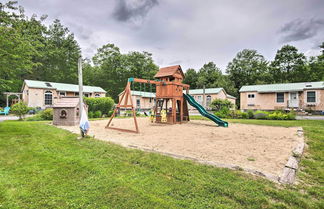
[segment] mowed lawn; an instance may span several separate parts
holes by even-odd
[[[270,125],[293,126],[302,126],[306,133],[308,147],[301,163],[301,168],[298,174],[300,184],[292,186],[284,186],[273,183],[265,179],[247,174],[241,171],[235,171],[198,164],[190,161],[179,160],[169,157],[137,150],[127,149],[120,146],[90,138],[78,140],[76,135],[49,125],[43,122],[29,122],[9,121],[0,123],[0,208],[324,208],[324,163],[324,121],[267,121],[245,120],[231,120],[228,122],[237,122]]]

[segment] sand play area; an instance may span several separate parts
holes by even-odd
[[[91,126],[89,134],[98,139],[113,142],[128,147],[133,147],[191,158],[204,162],[212,162],[216,164],[239,166],[246,169],[251,169],[275,176],[279,176],[294,148],[303,139],[297,136],[297,127],[288,128],[267,126],[238,124],[230,123],[228,128],[218,127],[211,121],[205,121],[195,120],[183,124],[169,125],[150,123],[149,118],[138,118],[139,134],[124,132],[104,128],[109,120],[91,121]],[[116,127],[134,129],[133,118],[121,119],[113,118],[113,126]],[[60,127],[76,133],[80,133],[78,127],[73,127],[66,126]]]

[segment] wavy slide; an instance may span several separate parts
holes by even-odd
[[[218,117],[214,115],[207,112],[206,109],[197,102],[195,100],[191,95],[187,94],[183,94],[184,98],[189,102],[189,104],[197,109],[201,115],[208,118],[220,126],[227,127],[228,127],[228,122],[222,120]]]

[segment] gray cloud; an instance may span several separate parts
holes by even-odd
[[[279,32],[282,34],[282,39],[280,40],[284,43],[293,41],[297,41],[309,39],[316,36],[318,32],[324,29],[324,19],[314,19],[316,18],[308,19],[302,19],[298,18],[287,23],[281,28]]]
[[[78,38],[85,40],[89,40],[91,37],[92,33],[93,33],[91,29],[88,29],[84,27],[81,25],[73,23],[68,22],[67,24],[69,25],[71,29],[70,30],[74,32],[72,33],[75,33]]]
[[[151,9],[152,8],[158,4],[158,0],[135,0],[131,1],[127,0],[117,0],[115,10],[113,13],[113,17],[117,20],[122,22],[126,22],[133,19],[140,19],[144,18]]]
[[[94,0],[90,3],[86,0],[20,0],[20,4],[24,7],[29,18],[32,14],[49,14],[45,23],[49,24],[56,18],[60,19],[63,25],[68,27],[74,34],[81,47],[83,56],[91,58],[96,52],[97,48],[108,43],[113,43],[119,47],[124,54],[130,51],[147,51],[153,54],[154,61],[161,66],[166,66],[172,63],[177,64],[180,60],[184,70],[191,68],[199,69],[205,63],[213,61],[224,70],[230,60],[231,61],[238,51],[246,48],[255,49],[269,60],[273,59],[276,52],[282,45],[279,39],[287,41],[294,40],[300,40],[293,43],[301,52],[306,52],[323,41],[323,20],[324,0],[296,0],[288,0],[275,2],[266,0],[205,0],[203,4],[196,0],[177,1],[169,0]],[[316,47],[313,51],[321,52]],[[287,23],[284,28],[283,23]]]
[[[181,64],[182,62],[182,60],[178,60],[168,63],[168,65],[172,65]]]

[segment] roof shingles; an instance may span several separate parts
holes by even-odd
[[[178,70],[180,70],[181,73],[184,78],[184,74],[183,73],[180,65],[174,65],[176,66],[172,66],[161,68],[159,70],[154,77],[157,78],[165,77],[174,75],[177,71]]]

